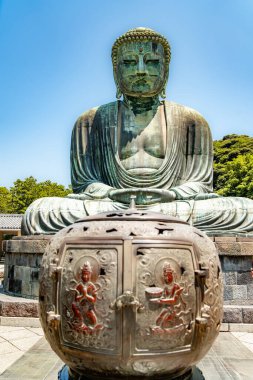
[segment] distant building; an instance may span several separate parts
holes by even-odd
[[[0,214],[0,256],[2,256],[2,241],[7,238],[8,239],[12,236],[20,236],[21,234],[21,223],[23,215],[21,214]]]

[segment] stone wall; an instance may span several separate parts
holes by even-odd
[[[224,304],[238,304],[243,305],[248,304],[253,305],[253,280],[251,274],[252,256],[242,256],[238,257],[230,256],[221,256],[220,259],[223,273],[224,285]]]
[[[39,270],[42,257],[50,236],[23,236],[21,237],[15,237],[11,240],[4,242],[5,260],[4,287],[5,293],[26,298],[37,299],[39,294]]]
[[[253,279],[251,273],[253,254],[253,238],[227,237],[215,237],[214,240],[216,246],[219,254],[223,274],[224,284],[224,304],[237,305],[253,305]]]
[[[251,272],[253,257],[253,238],[231,237],[215,237],[214,240],[216,246],[219,254],[223,274],[224,288],[224,323],[253,323],[253,280]]]

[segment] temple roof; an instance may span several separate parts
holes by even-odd
[[[23,215],[21,214],[0,214],[0,230],[20,230],[21,228],[21,223]]]

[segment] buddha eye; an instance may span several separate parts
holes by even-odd
[[[159,62],[159,59],[154,59],[148,58],[150,59],[147,59],[145,63],[148,64],[155,64],[155,65],[159,64],[160,60]]]
[[[124,59],[123,62],[123,64],[127,66],[131,65],[135,65],[137,63],[136,60],[132,59]]]

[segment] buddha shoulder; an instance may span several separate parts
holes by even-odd
[[[97,111],[99,107],[94,107],[90,109],[89,109],[79,116],[74,126],[74,130],[76,128],[85,128],[85,127],[89,128],[92,124]]]
[[[168,111],[172,114],[173,118],[177,118],[184,122],[187,126],[189,125],[200,126],[209,128],[207,121],[205,119],[199,112],[192,108],[173,102],[169,101],[165,101],[165,105]]]
[[[94,121],[94,119],[97,114],[101,114],[101,112],[108,111],[115,108],[115,104],[118,102],[111,102],[100,106],[94,107],[86,111],[82,114],[80,116],[77,120],[75,124],[75,129],[76,127],[81,128],[88,128],[92,126]]]

